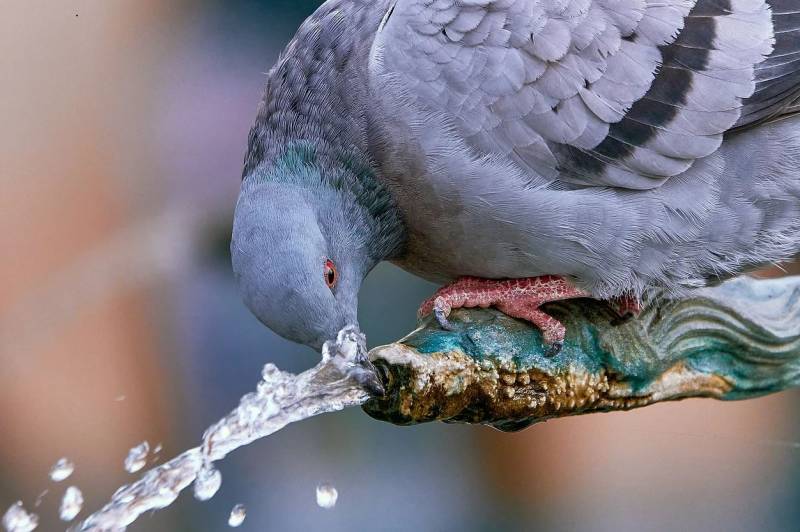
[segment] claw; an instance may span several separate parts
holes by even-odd
[[[560,354],[563,348],[564,344],[562,341],[557,341],[548,345],[546,350],[544,354],[546,358],[552,358]]]
[[[441,328],[448,331],[454,331],[455,329],[451,322],[449,320],[450,307],[441,297],[436,299],[433,310],[434,315]]]

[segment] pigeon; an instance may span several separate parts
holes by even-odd
[[[418,276],[446,285],[421,306],[421,315],[433,313],[444,328],[453,308],[490,306],[538,326],[546,343],[557,347],[564,339],[564,326],[539,308],[547,302],[590,296],[632,310],[649,292],[675,296],[800,254],[800,0],[328,0],[304,23],[268,75],[265,93],[251,131],[233,229],[232,264],[245,303],[260,321],[282,336],[318,349],[346,325],[357,324],[358,293],[364,277],[381,261],[389,261]]]

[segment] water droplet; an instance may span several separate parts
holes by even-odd
[[[54,482],[61,482],[69,478],[73,473],[75,468],[74,464],[68,458],[60,458],[50,470],[50,479]]]
[[[221,473],[217,469],[210,465],[205,465],[198,473],[194,485],[194,492],[195,498],[201,501],[207,501],[214,497],[220,488],[222,480]]]
[[[228,523],[230,527],[238,527],[242,525],[246,517],[246,507],[242,504],[237,504],[232,510],[229,519]]]
[[[317,486],[316,493],[316,500],[319,507],[326,509],[331,509],[335,507],[338,499],[338,492],[334,486],[328,483],[324,483]]]
[[[60,508],[59,513],[61,520],[66,521],[71,521],[79,514],[83,506],[84,500],[81,490],[74,486],[67,487],[67,489],[63,497]]]
[[[46,489],[40,493],[35,502],[34,507],[38,508],[43,502],[44,498],[48,495],[49,491],[50,490]]]
[[[37,528],[39,519],[36,514],[26,512],[21,501],[19,501],[10,507],[4,515],[2,522],[4,527],[7,532],[31,532]]]
[[[130,473],[135,473],[141,470],[146,464],[148,454],[150,449],[148,441],[145,441],[140,444],[129,451],[124,463],[125,470]]]

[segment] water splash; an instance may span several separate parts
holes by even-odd
[[[324,483],[317,486],[316,491],[316,503],[322,508],[327,509],[331,509],[335,507],[338,499],[338,491],[332,484]]]
[[[67,489],[62,499],[59,512],[60,519],[67,522],[72,521],[81,512],[84,502],[84,498],[81,490],[74,486],[67,487]]]
[[[73,473],[75,469],[75,464],[66,458],[60,458],[51,469],[49,474],[50,478],[53,482],[61,482],[69,478]]]
[[[206,464],[198,473],[194,482],[194,495],[197,500],[202,501],[207,501],[214,497],[221,487],[222,479],[221,472],[210,464]]]
[[[21,500],[10,507],[4,515],[2,522],[6,532],[31,532],[37,528],[39,519],[37,514],[29,513],[25,510]]]
[[[233,528],[241,526],[244,522],[246,518],[246,507],[242,504],[237,504],[232,510],[228,521],[228,525]]]
[[[364,336],[353,326],[341,331],[336,340],[325,345],[321,362],[316,366],[298,375],[280,371],[273,365],[266,365],[256,392],[245,395],[236,409],[206,431],[201,446],[187,451],[173,459],[145,473],[139,481],[119,489],[106,506],[80,524],[77,530],[86,531],[123,530],[145,512],[165,508],[174,502],[180,493],[214,462],[221,460],[234,450],[270,435],[291,423],[321,414],[363,404],[375,394],[383,394],[383,389],[374,368],[368,359]]]
[[[148,455],[150,450],[148,441],[144,441],[130,450],[124,462],[124,467],[127,472],[131,473],[135,473],[143,469],[147,462]]]

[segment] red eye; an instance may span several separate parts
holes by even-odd
[[[338,274],[334,263],[329,259],[325,261],[324,270],[324,275],[325,281],[329,288],[334,288],[338,279]]]

